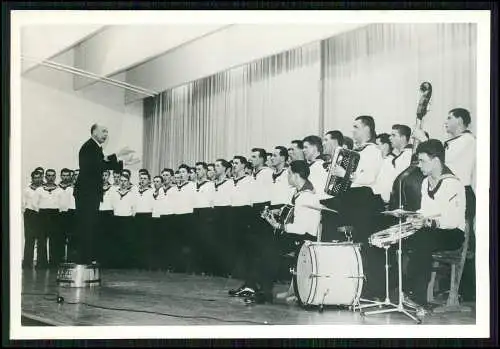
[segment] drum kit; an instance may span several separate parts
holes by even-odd
[[[414,234],[416,230],[411,222],[402,223],[402,217],[412,217],[423,220],[428,218],[424,218],[417,212],[398,209],[391,211],[386,211],[381,214],[399,218],[399,224],[373,234],[368,242],[375,247],[384,248],[385,252],[385,271],[386,299],[382,302],[362,299],[361,295],[365,279],[360,251],[361,247],[359,243],[353,243],[350,239],[349,229],[343,229],[348,241],[344,242],[315,242],[306,241],[302,246],[297,259],[296,270],[292,269],[294,290],[299,304],[304,307],[309,306],[318,306],[321,313],[326,305],[345,306],[354,311],[359,310],[361,315],[367,315],[396,312],[403,313],[418,323],[422,321],[408,312],[404,307],[416,308],[404,302],[404,297],[402,289],[402,240]],[[389,297],[388,250],[394,243],[398,245],[399,300],[397,304],[392,303]],[[366,312],[362,310],[370,307],[389,308]]]

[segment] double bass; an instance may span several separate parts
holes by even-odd
[[[412,158],[410,166],[397,176],[394,181],[391,193],[389,205],[389,209],[392,210],[400,208],[411,211],[416,211],[420,209],[421,199],[421,187],[424,176],[418,166],[418,159],[416,155],[416,150],[419,144],[418,138],[413,137],[412,152]],[[416,128],[421,129],[423,117],[427,114],[428,105],[432,95],[432,85],[428,82],[423,82],[420,86],[420,90],[421,96],[418,105],[416,115]]]

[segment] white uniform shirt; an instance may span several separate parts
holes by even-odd
[[[398,175],[408,168],[411,164],[412,150],[411,146],[403,149],[401,153],[395,156],[386,157],[383,161],[380,171],[377,177],[377,180],[373,188],[374,194],[380,194],[384,202],[389,202],[392,189],[394,182]]]
[[[202,183],[196,183],[195,186],[196,189],[194,197],[194,208],[204,208],[213,207],[214,196],[215,192],[215,186],[213,182],[208,180]]]
[[[153,189],[153,195],[152,193],[153,198],[152,217],[154,218],[158,218],[161,216],[165,198],[164,190],[163,186],[158,189],[159,190]]]
[[[35,205],[40,209],[55,209],[59,210],[60,208],[62,196],[62,189],[56,185],[55,189],[50,190],[46,190],[46,187],[42,186],[37,188],[35,195]]]
[[[175,202],[173,202],[174,212],[176,214],[186,214],[193,213],[193,210],[195,202],[195,191],[196,191],[194,182],[188,181],[182,185],[177,187],[177,191],[175,195]],[[167,201],[169,198],[167,192]]]
[[[234,186],[234,188],[231,194],[231,206],[235,207],[244,206],[252,206],[253,202],[253,197],[252,193],[254,180],[251,176],[244,176],[237,179],[233,179],[231,180]]]
[[[175,214],[175,210],[176,204],[177,199],[176,198],[178,194],[178,190],[177,186],[173,185],[166,189],[164,188],[166,187],[162,187],[164,198],[158,203],[159,207],[159,211],[160,215],[170,215]]]
[[[376,181],[372,188],[374,194],[379,194],[382,198],[384,202],[388,202],[390,198],[390,194],[392,189],[392,185],[395,178],[394,173],[395,173],[395,169],[392,163],[393,157],[387,157],[383,159],[383,163],[382,165]]]
[[[403,151],[392,159],[392,164],[395,170],[394,175],[395,175],[394,179],[411,165],[412,152],[412,148],[411,146],[407,146],[407,147],[403,149]]]
[[[154,191],[152,187],[148,187],[144,189],[137,188],[137,213],[152,213],[153,209],[154,201],[153,195]]]
[[[325,192],[326,183],[328,178],[328,172],[323,166],[325,161],[321,159],[316,159],[310,165],[310,174],[308,180],[312,183],[315,193],[318,197],[319,200],[329,198],[331,197],[327,194]]]
[[[135,188],[130,188],[127,192],[121,193],[118,189],[112,193],[113,198],[112,199],[114,214],[116,216],[134,216],[136,212],[137,206],[137,192]]]
[[[36,196],[37,196],[36,192],[37,188],[33,189],[30,185],[24,189],[23,196],[23,203],[22,201],[23,208],[23,212],[27,209],[38,212],[38,208],[36,200]]]
[[[61,188],[60,206],[59,208],[60,212],[64,212],[69,210],[70,209],[74,210],[75,208],[75,200],[73,194],[73,186],[71,185],[66,187],[64,186],[59,185],[60,190]]]
[[[113,203],[112,201],[115,194],[114,193],[119,188],[111,185],[106,189],[103,188],[104,192],[103,193],[103,200],[100,204],[99,210],[102,211],[112,211],[113,209]]]
[[[360,155],[360,159],[357,168],[355,172],[355,177],[352,183],[351,187],[369,187],[373,190],[379,173],[383,163],[383,158],[380,151],[377,146],[373,143],[367,143],[361,147],[359,151]]]
[[[220,183],[214,182],[214,186],[215,190],[213,203],[215,207],[227,206],[231,206],[231,202],[232,192],[235,188],[234,183],[232,179],[226,179]]]
[[[444,142],[445,150],[445,163],[450,169],[460,180],[464,186],[471,186],[475,187],[475,177],[476,155],[476,140],[473,134],[468,131],[466,131],[461,134]]]
[[[285,231],[291,233],[304,235],[303,234],[307,233],[314,236],[317,236],[321,215],[320,211],[305,207],[302,205],[308,205],[319,206],[319,198],[312,190],[305,190],[295,194],[295,205],[293,215],[293,223],[287,224],[285,226]]]
[[[252,191],[253,197],[253,203],[261,203],[271,201],[271,190],[273,182],[272,177],[273,170],[267,167],[262,167],[261,169],[253,174],[251,178],[253,179],[253,187]]]
[[[273,183],[271,189],[271,205],[277,205],[286,204],[290,203],[295,190],[288,182],[288,169],[283,168],[281,172],[277,173],[273,172],[273,177],[272,175]]]
[[[466,203],[465,196],[465,189],[458,177],[450,174],[441,175],[440,183],[434,189],[434,193],[430,192],[428,177],[424,178],[422,185],[422,195],[420,212],[426,217],[431,215],[440,214],[437,219],[439,222],[439,228],[446,229],[460,228],[463,232],[465,229],[465,207]]]

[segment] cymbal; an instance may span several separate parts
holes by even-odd
[[[415,211],[409,211],[401,209],[394,209],[396,210],[388,211],[383,211],[382,214],[397,217],[403,217],[416,215],[420,215],[420,213]]]
[[[317,206],[311,205],[304,205],[306,204],[302,205],[301,206],[305,207],[319,211],[329,211],[334,213],[338,213],[338,211],[325,207],[327,206],[321,205],[321,204]]]

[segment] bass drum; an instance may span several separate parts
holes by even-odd
[[[330,243],[312,242],[306,241],[301,248],[299,253],[294,280],[294,287],[298,303],[302,306],[317,305],[315,306],[332,305],[353,306],[359,303],[362,291],[364,278],[362,261],[360,251],[360,245],[353,243]]]

